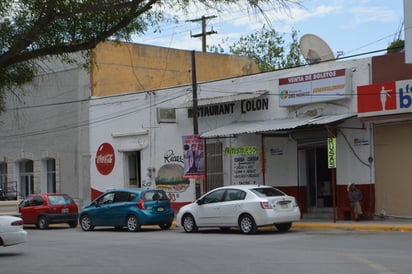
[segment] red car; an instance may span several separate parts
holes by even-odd
[[[48,193],[44,194],[32,194],[26,197],[19,205],[19,211],[25,224],[35,224],[40,229],[44,229],[48,228],[49,224],[64,223],[68,223],[71,228],[76,227],[78,223],[78,206],[70,196],[66,194],[56,193]]]

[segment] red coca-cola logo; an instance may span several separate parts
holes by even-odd
[[[96,158],[95,161],[97,169],[102,175],[106,175],[110,174],[114,167],[115,161],[115,156],[113,147],[108,143],[104,143],[99,146],[99,147],[96,154]]]

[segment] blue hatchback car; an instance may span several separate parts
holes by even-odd
[[[97,226],[114,226],[117,230],[126,227],[128,231],[135,232],[140,230],[142,225],[158,225],[161,229],[165,230],[171,227],[174,217],[174,213],[167,195],[163,190],[153,189],[120,189],[109,191],[99,196],[82,210],[79,215],[79,220],[81,228],[85,231],[91,231]]]

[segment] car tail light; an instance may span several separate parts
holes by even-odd
[[[13,222],[12,221],[11,226],[23,226],[24,223],[23,220],[18,220]]]
[[[142,210],[144,210],[145,209],[144,202],[142,199],[138,201],[140,202],[137,203],[137,207]]]
[[[268,201],[261,201],[260,204],[263,210],[264,209],[271,209],[273,208],[271,203]]]

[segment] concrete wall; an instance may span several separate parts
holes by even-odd
[[[36,77],[32,85],[24,87],[22,91],[15,91],[16,97],[13,93],[7,96],[8,111],[0,116],[0,159],[8,163],[8,181],[16,181],[20,184],[20,180],[18,164],[21,160],[32,160],[34,168],[33,172],[34,192],[46,192],[45,175],[45,161],[50,158],[56,159],[56,178],[57,192],[66,192],[78,200],[82,199],[84,189],[89,189],[88,171],[82,167],[89,166],[88,162],[84,162],[84,156],[89,153],[88,117],[89,113],[87,100],[90,95],[90,84],[87,71],[80,69],[76,66],[62,64],[57,61],[53,63],[40,63],[43,67],[40,74]]]

